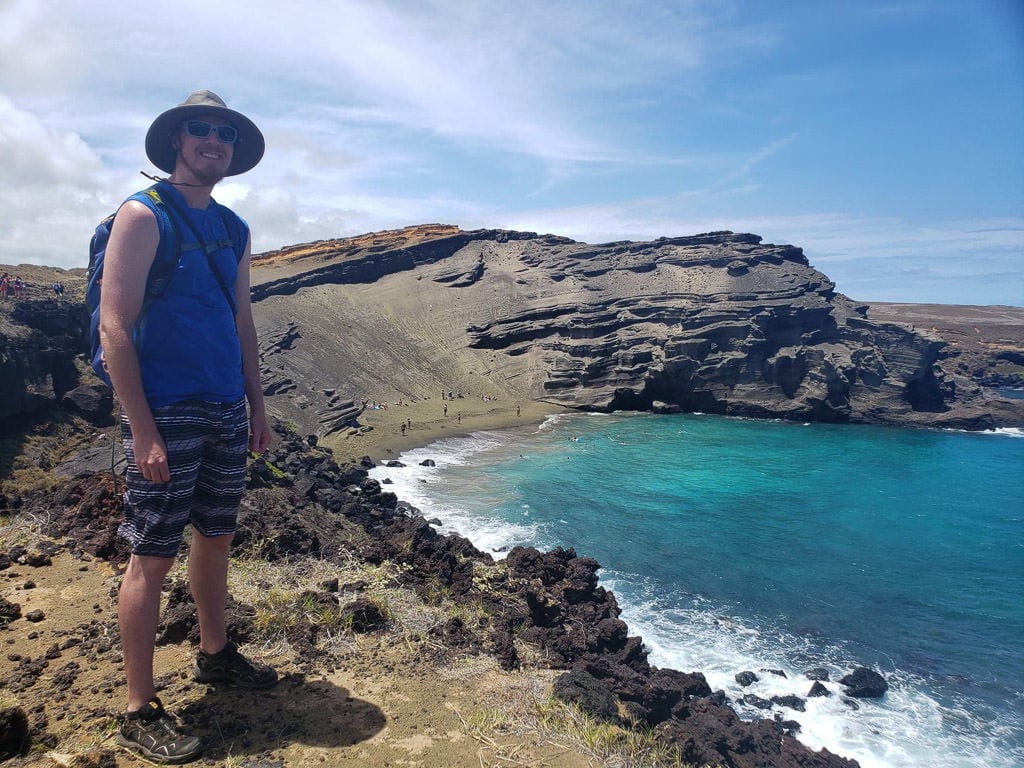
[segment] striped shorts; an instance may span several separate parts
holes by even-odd
[[[128,466],[126,474],[125,518],[117,532],[130,542],[133,554],[174,558],[180,546],[185,525],[190,522],[195,530],[208,537],[235,533],[238,509],[245,486],[248,433],[246,402],[244,398],[232,403],[188,401],[152,410],[154,419],[166,446],[170,480],[168,484],[158,484],[145,479],[136,466],[131,428],[122,412],[121,429]]]

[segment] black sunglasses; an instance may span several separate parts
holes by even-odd
[[[234,144],[238,138],[238,132],[233,126],[227,125],[213,125],[207,122],[199,120],[189,120],[184,123],[184,128],[189,135],[198,138],[204,138],[208,137],[211,131],[215,130],[220,141],[227,144]]]

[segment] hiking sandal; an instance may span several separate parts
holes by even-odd
[[[278,681],[278,673],[271,667],[250,661],[237,650],[237,646],[232,642],[228,642],[224,649],[213,655],[199,650],[194,669],[194,678],[201,683],[225,682],[241,688],[261,690],[273,687]]]
[[[116,743],[144,759],[160,765],[186,763],[198,758],[202,752],[202,743],[197,737],[184,735],[179,731],[176,722],[166,713],[159,698],[155,697],[137,711],[125,714],[115,738]]]

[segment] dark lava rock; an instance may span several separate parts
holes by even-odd
[[[26,751],[29,745],[29,721],[25,712],[19,707],[10,707],[0,710],[0,762],[21,754]]]
[[[734,768],[856,768],[857,762],[831,754],[828,750],[814,752],[789,735],[785,724],[772,720],[742,721],[735,711],[708,698],[692,700],[672,719],[658,725],[655,732],[659,740],[678,749],[682,759],[686,764],[725,766]]]
[[[846,686],[848,695],[855,698],[880,698],[884,695],[888,688],[887,682],[879,673],[861,666],[839,680],[839,684]]]
[[[386,617],[378,604],[365,597],[359,597],[343,606],[340,613],[343,622],[349,624],[354,632],[367,632],[382,627],[386,622]]]
[[[750,693],[743,695],[742,702],[750,706],[760,709],[771,709],[773,705],[771,701]]]
[[[582,709],[594,715],[610,720],[614,719],[617,714],[616,698],[613,694],[604,684],[591,674],[581,669],[574,669],[558,677],[554,683],[553,690],[555,696],[565,701],[578,704]]]
[[[6,624],[21,617],[21,604],[13,603],[0,596],[0,625]]]
[[[115,421],[113,415],[113,391],[104,384],[97,382],[79,386],[65,393],[61,401],[61,405],[68,410],[79,414],[95,425],[101,427],[112,426]]]
[[[782,706],[802,712],[805,711],[805,701],[796,695],[785,695],[783,696],[772,696],[771,701],[777,705]]]
[[[743,671],[735,675],[735,680],[740,686],[745,688],[759,680],[759,678],[753,671]]]
[[[809,697],[827,697],[833,695],[820,681],[815,681],[807,695]]]

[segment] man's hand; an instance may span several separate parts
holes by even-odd
[[[270,446],[272,435],[265,415],[253,415],[250,419],[250,426],[249,449],[257,455],[262,454]]]
[[[155,483],[164,484],[170,481],[170,476],[165,443],[160,435],[157,433],[152,437],[145,435],[140,438],[133,435],[133,445],[137,467],[145,479]]]

